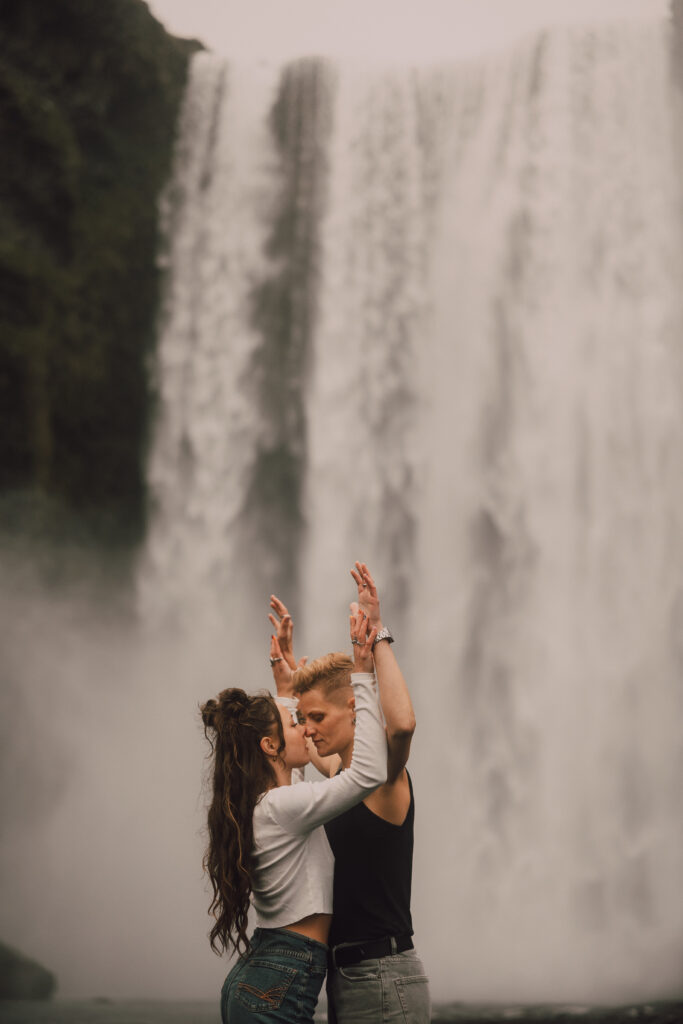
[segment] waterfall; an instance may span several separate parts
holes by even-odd
[[[193,63],[181,124],[174,181],[166,197],[165,220],[169,246],[166,296],[156,373],[159,383],[159,421],[149,463],[149,483],[157,514],[147,550],[148,567],[141,577],[148,605],[160,591],[169,607],[199,603],[198,615],[206,614],[205,606],[226,577],[234,575],[240,552],[240,511],[261,429],[261,418],[249,372],[259,339],[250,318],[250,289],[266,274],[267,258],[264,253],[276,181],[274,148],[266,122],[276,83],[268,69],[227,68],[201,54]]]
[[[518,982],[548,994],[636,992],[675,984],[680,973],[681,915],[670,899],[682,874],[682,835],[675,807],[681,764],[680,618],[681,480],[681,207],[665,41],[658,26],[543,35],[492,66],[455,72],[447,87],[449,134],[443,159],[437,251],[434,257],[435,326],[428,352],[433,400],[425,429],[433,449],[423,494],[418,608],[437,608],[420,640],[441,652],[438,689],[420,714],[431,741],[440,732],[448,746],[420,759],[426,777],[445,783],[429,806],[433,819],[447,806],[450,829],[440,835],[442,874],[423,889],[418,871],[418,891],[435,916],[449,890],[453,920],[467,922],[440,967],[457,962],[464,987],[490,991],[492,966],[501,995]]]
[[[296,609],[299,652],[312,656],[346,644],[345,608],[354,593],[348,571],[356,557],[372,565],[413,695],[419,722],[410,763],[418,795],[414,915],[419,946],[440,998],[636,998],[676,992],[683,949],[683,831],[679,810],[682,775],[683,466],[683,206],[676,150],[677,103],[664,25],[647,22],[554,30],[528,39],[501,55],[451,65],[405,67],[310,60],[282,66],[195,57],[181,124],[175,173],[164,202],[166,294],[155,367],[159,414],[148,463],[154,514],[139,581],[145,618],[191,624],[192,635],[219,626],[216,648],[256,687],[264,684],[267,596],[274,589]]]

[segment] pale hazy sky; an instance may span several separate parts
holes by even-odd
[[[399,57],[459,56],[481,52],[496,47],[535,28],[559,22],[604,20],[625,17],[665,17],[670,0],[491,0],[147,0],[152,11],[173,34],[199,37],[209,48],[227,55],[269,56],[340,53],[361,56],[385,55]]]

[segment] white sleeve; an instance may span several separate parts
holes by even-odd
[[[351,679],[355,698],[356,728],[352,758],[349,768],[331,779],[288,786],[282,786],[269,790],[261,800],[264,807],[282,828],[295,834],[306,834],[358,803],[387,780],[387,742],[374,685],[374,675],[370,673],[353,673]]]

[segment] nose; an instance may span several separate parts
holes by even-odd
[[[315,730],[314,726],[310,725],[311,724],[306,723],[305,728],[305,735],[308,737],[312,737],[314,734]]]

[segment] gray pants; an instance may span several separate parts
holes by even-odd
[[[430,1024],[431,1008],[428,981],[422,964],[415,950],[408,951],[328,971],[327,986],[329,1024],[416,1024]]]

